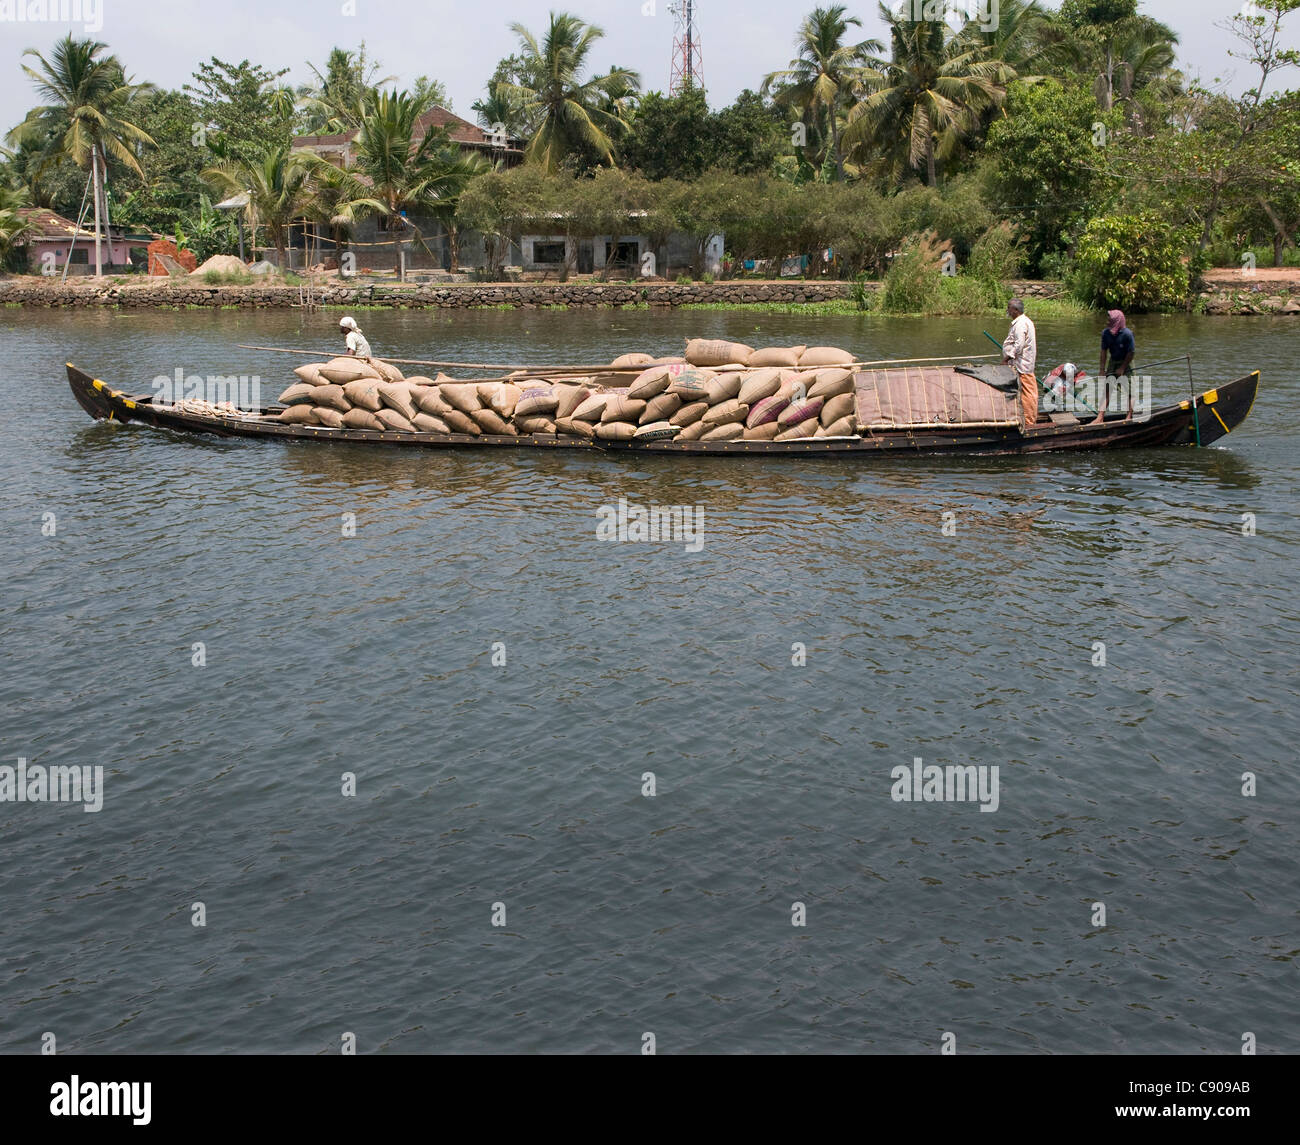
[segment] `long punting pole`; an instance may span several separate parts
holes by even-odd
[[[651,367],[646,365],[616,367],[608,365],[580,365],[574,366],[554,365],[530,366],[517,364],[477,363],[420,360],[384,357],[380,360],[400,365],[415,365],[454,369],[522,371],[530,375],[563,374],[640,373]],[[998,356],[993,354],[981,354],[854,362],[844,365],[857,367],[913,364],[930,362],[967,361]],[[239,344],[237,348],[329,359],[340,355],[332,351],[317,351]],[[817,370],[835,367],[819,366],[783,368],[803,370]]]

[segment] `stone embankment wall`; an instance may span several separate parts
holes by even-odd
[[[84,279],[60,285],[28,276],[0,280],[0,305],[58,308],[109,306],[128,308],[292,308],[307,305],[428,309],[519,308],[596,308],[646,304],[669,307],[705,303],[744,304],[767,303],[801,304],[849,299],[851,283],[807,281],[619,284],[594,282],[502,284],[346,284],[335,281],[310,288],[280,284],[221,286],[178,280]],[[1300,314],[1300,290],[1268,283],[1244,290],[1240,285],[1215,284],[1199,296],[1202,308],[1210,314]],[[1064,296],[1066,287],[1057,282],[1018,282],[1009,284],[1012,293],[1029,300]],[[867,292],[876,292],[880,283],[865,283]]]

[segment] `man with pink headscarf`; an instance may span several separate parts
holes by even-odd
[[[1108,323],[1101,336],[1100,379],[1098,413],[1092,424],[1102,423],[1107,407],[1110,387],[1106,383],[1107,378],[1130,376],[1132,362],[1135,355],[1135,339],[1131,330],[1127,328],[1125,316],[1119,309],[1107,310]],[[1106,364],[1109,354],[1109,370]],[[1132,412],[1130,400],[1130,417]]]

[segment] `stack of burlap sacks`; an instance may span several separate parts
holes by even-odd
[[[404,378],[396,367],[376,359],[340,358],[295,369],[300,381],[279,396],[287,409],[277,417],[284,423],[414,433],[505,435],[555,434],[607,441],[778,440],[852,435],[858,431],[851,353],[828,347],[754,349],[737,343],[693,340],[682,358],[655,358],[642,354],[624,355],[612,367],[646,367],[626,386],[627,374],[611,373],[558,381],[520,376],[504,382],[462,382],[445,376]]]

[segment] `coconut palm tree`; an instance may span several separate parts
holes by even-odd
[[[839,178],[844,178],[844,161],[840,138],[840,111],[854,86],[867,78],[867,62],[870,54],[883,51],[883,45],[874,39],[852,44],[844,43],[849,27],[861,27],[861,19],[847,15],[844,4],[826,8],[818,7],[803,20],[797,39],[798,53],[786,69],[770,73],[763,82],[762,94],[766,95],[777,85],[775,101],[778,105],[797,108],[816,122],[819,108],[824,110],[829,129],[822,138],[828,138]]]
[[[7,186],[0,183],[0,270],[4,265],[10,255],[14,246],[31,234],[34,229],[29,221],[20,214],[20,210],[30,204],[30,199],[25,188]]]
[[[907,170],[924,168],[928,185],[937,186],[937,160],[947,159],[977,126],[983,112],[1004,102],[1009,71],[1004,62],[988,58],[982,47],[971,47],[940,20],[912,20],[906,5],[897,14],[881,2],[879,15],[889,28],[891,57],[868,60],[876,74],[868,77],[864,86],[867,94],[851,111],[842,141],[852,149],[875,148],[882,152],[897,179]]]
[[[640,88],[639,74],[619,67],[584,82],[581,78],[594,43],[605,35],[603,30],[567,13],[551,13],[546,37],[540,41],[520,23],[510,25],[520,41],[522,82],[508,85],[519,99],[524,120],[536,126],[526,150],[527,157],[554,171],[568,156],[594,155],[600,163],[613,165],[615,140],[626,128],[618,110],[605,110],[604,101],[615,101],[615,107],[625,106],[630,93]]]
[[[364,41],[356,52],[336,47],[330,51],[323,72],[308,64],[315,81],[299,87],[298,95],[304,118],[304,134],[344,133],[359,128],[365,96],[373,90],[396,82],[396,76],[377,78],[381,65],[367,57]]]
[[[34,141],[44,148],[43,165],[66,158],[84,170],[90,167],[93,190],[96,276],[102,276],[102,214],[108,210],[105,189],[106,162],[110,156],[144,178],[136,148],[155,145],[153,139],[131,120],[135,100],[153,85],[130,83],[117,57],[103,55],[108,45],[92,40],[74,40],[70,34],[57,41],[49,59],[33,48],[23,54],[37,60],[39,69],[24,65],[24,70],[47,103],[32,109],[23,122],[8,134],[8,142]]]
[[[256,251],[256,228],[265,225],[282,267],[286,267],[289,227],[303,216],[309,193],[309,183],[312,167],[304,153],[294,152],[287,142],[256,159],[228,159],[203,171],[201,176],[224,198],[245,194],[249,196],[246,214]]]
[[[387,209],[385,203],[374,197],[367,185],[350,172],[339,168],[312,153],[304,153],[303,158],[309,168],[310,176],[303,207],[306,218],[329,229],[335,253],[341,252],[354,226],[363,219],[373,214],[384,214]]]
[[[358,135],[354,144],[356,159],[351,173],[368,181],[371,196],[381,203],[389,232],[403,239],[410,237],[423,244],[422,232],[411,216],[431,216],[448,228],[453,270],[458,266],[458,248],[454,217],[458,196],[473,177],[489,168],[483,157],[466,153],[452,142],[445,128],[430,125],[420,128],[421,102],[404,92],[373,93],[366,99]]]

